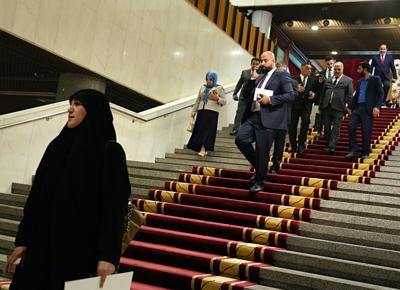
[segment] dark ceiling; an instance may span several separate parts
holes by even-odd
[[[245,10],[249,9],[270,11],[273,15],[273,21],[302,51],[308,58],[320,58],[334,51],[338,52],[337,57],[346,58],[356,58],[365,57],[376,52],[380,43],[387,43],[390,49],[396,56],[400,56],[400,0],[381,0],[376,1],[345,3],[313,4],[309,5],[291,5],[269,6],[240,8],[240,10]],[[320,29],[317,31],[311,31],[311,25],[317,25]],[[328,20],[330,25],[324,26],[323,21]],[[383,21],[387,17],[386,21],[390,20],[390,24]]]

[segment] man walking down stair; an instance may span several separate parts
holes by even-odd
[[[232,132],[229,134],[234,137],[237,133],[241,123],[243,115],[246,109],[247,100],[246,100],[244,95],[243,92],[243,88],[251,77],[253,71],[258,68],[260,61],[258,58],[252,58],[251,63],[251,68],[242,71],[240,78],[235,88],[233,95],[233,100],[238,101],[238,104],[234,121]],[[240,97],[236,96],[240,90]]]
[[[249,100],[247,106],[243,119],[244,121],[237,134],[235,141],[236,145],[252,166],[256,169],[256,173],[254,177],[255,184],[249,191],[253,193],[258,192],[264,189],[264,185],[265,173],[268,166],[268,156],[273,142],[280,130],[287,130],[288,109],[288,104],[294,100],[294,94],[290,75],[286,72],[280,72],[276,70],[275,56],[272,52],[266,51],[261,56],[261,65],[259,69],[260,76],[256,70],[244,88],[245,99]],[[252,145],[254,141],[256,142],[256,151]]]

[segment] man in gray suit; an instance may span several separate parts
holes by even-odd
[[[243,87],[251,77],[252,71],[256,69],[259,65],[260,61],[258,58],[252,58],[251,63],[251,68],[242,71],[240,78],[235,88],[233,95],[233,100],[238,101],[238,105],[236,113],[233,127],[232,131],[230,135],[234,136],[236,135],[241,123],[242,118],[246,108],[247,102],[243,94],[243,90],[242,89]],[[236,96],[240,90],[240,97]]]
[[[325,133],[325,138],[328,143],[324,150],[331,153],[335,152],[336,143],[339,138],[342,119],[346,110],[346,106],[351,100],[353,93],[353,82],[351,78],[344,75],[343,72],[344,67],[342,62],[336,62],[334,65],[334,76],[325,82],[320,103],[320,108],[322,111],[322,115]]]

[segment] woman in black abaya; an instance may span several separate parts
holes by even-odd
[[[16,248],[7,260],[6,271],[9,271],[11,266],[18,258],[22,259],[16,270],[10,290],[59,290],[64,289],[64,282],[99,275],[103,284],[107,275],[112,274],[119,263],[124,218],[127,212],[127,204],[130,193],[130,187],[124,151],[117,142],[109,104],[104,95],[94,90],[82,90],[71,96],[67,123],[58,136],[49,144],[38,167],[33,185],[24,209],[24,216],[20,224],[15,243]]]

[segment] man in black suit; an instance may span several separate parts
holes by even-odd
[[[298,94],[295,100],[291,106],[291,122],[289,130],[289,137],[291,145],[292,152],[296,152],[303,153],[308,131],[310,121],[310,117],[313,103],[316,98],[318,93],[320,90],[320,84],[317,78],[311,76],[311,64],[307,63],[303,63],[301,67],[301,72],[299,75],[292,77],[299,83],[296,89]],[[301,122],[300,133],[297,141],[297,129],[300,118],[301,118]]]
[[[371,64],[371,72],[373,69],[373,75],[380,77],[383,84],[384,90],[384,99],[386,100],[388,92],[390,85],[390,78],[391,78],[390,74],[392,73],[394,82],[397,78],[397,73],[394,64],[393,56],[387,52],[387,44],[381,44],[379,50],[379,55],[373,56]]]
[[[351,113],[351,116],[348,129],[349,135],[349,145],[352,152],[345,156],[349,158],[362,156],[364,158],[368,158],[370,153],[371,136],[373,124],[373,119],[379,116],[380,109],[383,99],[383,90],[381,81],[379,77],[370,75],[371,67],[368,62],[363,62],[358,65],[357,71],[360,75],[361,79],[358,83],[356,92],[348,108]],[[358,150],[357,137],[357,127],[361,122],[362,134],[362,150],[361,155]]]
[[[326,56],[325,58],[326,68],[320,72],[320,76],[321,80],[320,82],[322,82],[329,79],[329,78],[333,77],[334,73],[334,63],[337,61],[331,56]]]
[[[279,130],[287,130],[288,108],[288,104],[294,100],[294,96],[291,79],[289,73],[276,71],[275,56],[272,52],[266,51],[261,56],[261,65],[258,72],[254,70],[251,78],[244,87],[244,94],[248,102],[246,110],[243,116],[243,122],[236,136],[235,143],[239,149],[249,162],[256,170],[256,174],[252,178],[255,182],[254,186],[249,191],[254,193],[263,190],[265,177],[265,173],[268,167],[269,152]],[[256,151],[252,145],[254,141],[256,142]]]
[[[333,69],[334,63],[337,61],[331,56],[326,56],[325,58],[326,68],[320,72],[318,77],[321,88],[326,80],[332,78],[334,74]],[[313,102],[318,106],[318,110],[315,116],[314,127],[318,134],[318,136],[322,136],[323,127],[322,112],[320,108],[319,107],[320,99],[321,95]]]
[[[285,139],[287,131],[285,130],[278,130],[278,132],[274,141],[274,146],[272,160],[272,165],[269,170],[269,173],[274,174],[278,174],[279,172],[281,162],[283,157],[283,153],[285,148]],[[296,90],[298,86],[298,82],[294,79],[292,79],[291,78],[294,95],[294,99],[297,98],[298,93]],[[278,71],[284,72],[287,71],[287,66],[281,63],[277,63],[276,66]],[[290,127],[291,119],[291,103],[289,103],[288,106],[288,121],[287,119],[288,128]]]
[[[251,61],[251,68],[242,71],[240,78],[234,90],[233,95],[233,99],[234,101],[238,101],[238,106],[237,108],[232,131],[229,135],[235,136],[240,126],[241,121],[245,110],[246,109],[247,101],[244,97],[243,92],[243,87],[251,77],[252,71],[258,68],[260,61],[258,58],[252,58]],[[237,95],[240,90],[240,96],[238,97]]]
[[[346,104],[351,100],[353,93],[353,86],[351,78],[343,74],[344,65],[340,62],[336,62],[334,66],[334,76],[325,82],[321,95],[320,108],[322,111],[325,138],[329,144],[324,149],[328,152],[334,153],[337,141],[340,136],[340,128],[346,108]]]

